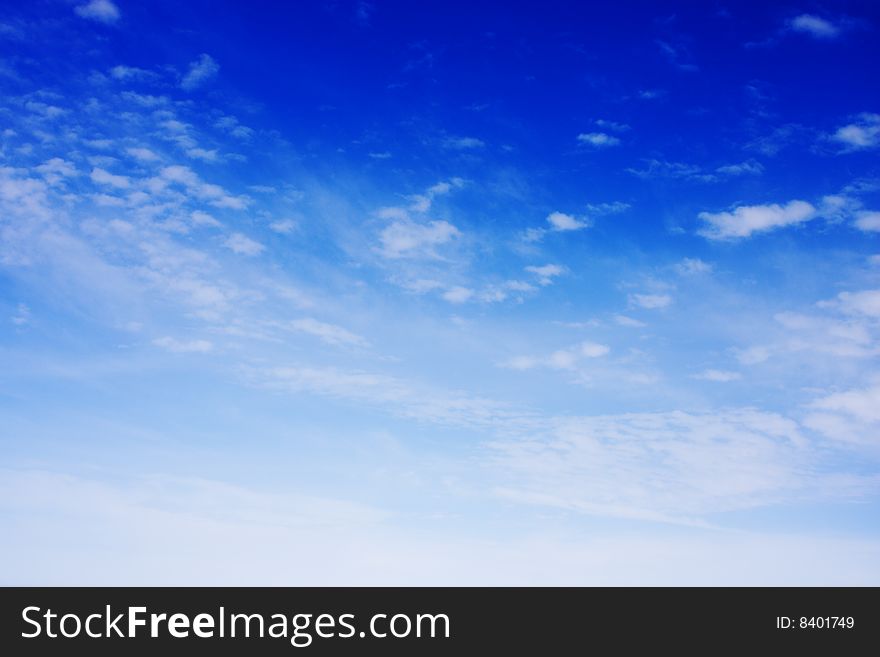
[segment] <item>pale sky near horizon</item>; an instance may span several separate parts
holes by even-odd
[[[0,584],[880,584],[880,87],[880,10],[870,2],[421,3],[335,0],[286,4],[99,0],[40,0],[0,6],[0,534]]]

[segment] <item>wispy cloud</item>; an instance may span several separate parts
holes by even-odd
[[[806,34],[817,39],[833,39],[841,34],[841,28],[830,21],[821,17],[811,14],[801,14],[791,19],[788,24],[790,30]]]
[[[621,143],[619,138],[604,132],[591,132],[589,133],[582,133],[577,136],[577,141],[581,144],[598,148],[602,148],[616,146]]]
[[[565,272],[565,268],[560,265],[553,263],[540,266],[526,266],[524,270],[538,277],[538,281],[540,285],[545,286],[551,284],[553,279],[561,275]]]
[[[213,345],[210,341],[199,339],[182,341],[168,336],[153,340],[153,344],[174,353],[206,353],[212,351]]]
[[[574,370],[583,359],[590,359],[599,358],[608,354],[611,348],[606,345],[587,341],[566,349],[558,350],[546,356],[537,357],[533,356],[519,356],[513,357],[501,363],[501,367],[517,370],[528,370],[541,367],[563,370]]]
[[[709,225],[700,230],[700,234],[710,239],[717,240],[746,238],[752,235],[806,222],[819,217],[816,207],[805,201],[793,200],[784,205],[775,204],[751,206],[740,206],[731,211],[715,213],[701,212],[698,217]]]
[[[866,150],[880,147],[880,114],[870,113],[863,113],[857,116],[855,121],[839,128],[829,137],[832,141],[842,145],[844,152]]]
[[[408,219],[403,219],[392,223],[381,231],[379,238],[381,245],[379,252],[384,256],[388,258],[421,257],[437,257],[435,248],[445,244],[460,236],[461,232],[454,226],[448,222],[440,220],[432,221],[425,224],[420,224]]]
[[[669,306],[672,302],[672,296],[664,294],[645,294],[636,293],[629,295],[629,304],[646,309],[661,309]]]
[[[361,347],[368,346],[368,342],[364,338],[341,327],[331,324],[319,321],[313,318],[301,318],[303,319],[294,320],[289,323],[290,328],[312,335],[331,345],[338,346],[356,346]]]
[[[181,88],[187,91],[191,91],[203,85],[213,78],[217,76],[220,67],[217,63],[210,55],[203,53],[194,61],[190,64],[187,72],[181,80],[180,84]]]
[[[76,6],[74,10],[80,17],[108,24],[116,23],[120,19],[121,15],[117,6],[110,0],[90,0],[84,4]]]
[[[692,376],[693,378],[706,381],[724,383],[738,380],[741,378],[741,374],[737,372],[713,369],[708,369]]]
[[[233,233],[225,240],[224,245],[236,254],[251,256],[257,256],[265,250],[265,246],[241,233]]]
[[[448,137],[443,142],[444,147],[453,150],[471,150],[483,148],[485,144],[483,140],[473,137]]]

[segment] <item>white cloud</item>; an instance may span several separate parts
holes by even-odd
[[[473,297],[474,292],[471,289],[459,286],[456,286],[449,289],[442,294],[442,298],[450,303],[459,304],[464,303]]]
[[[190,218],[193,224],[197,226],[217,227],[221,226],[220,222],[206,212],[200,210],[196,210],[190,213]]]
[[[56,184],[65,178],[72,177],[77,175],[77,170],[73,164],[61,158],[56,157],[49,160],[42,164],[35,167],[35,170],[42,174],[46,180],[51,185]]]
[[[125,189],[131,186],[129,178],[125,176],[112,174],[101,168],[96,167],[92,171],[90,175],[91,180],[98,184],[105,185],[121,189]]]
[[[265,248],[262,244],[240,233],[234,233],[225,240],[224,245],[235,253],[240,255],[255,256],[260,254]]]
[[[555,264],[548,264],[540,266],[526,266],[524,270],[537,276],[539,280],[539,285],[546,286],[552,283],[552,279],[562,274],[566,271],[562,266]]]
[[[685,258],[675,265],[675,270],[679,275],[688,276],[708,273],[712,271],[712,266],[698,258]]]
[[[120,12],[114,3],[110,0],[90,0],[85,4],[75,7],[75,11],[80,17],[105,23],[110,24],[117,22],[120,17]]]
[[[195,148],[191,148],[186,150],[187,155],[192,158],[210,162],[215,162],[218,158],[217,149],[212,149],[210,150],[197,147]]]
[[[18,519],[14,538],[0,543],[0,560],[18,564],[17,579],[34,585],[177,586],[582,586],[875,586],[880,580],[880,542],[870,539],[762,533],[685,530],[642,525],[639,532],[613,533],[591,532],[582,539],[556,532],[506,532],[499,537],[451,532],[444,522],[431,523],[434,530],[415,532],[393,521],[399,514],[359,501],[306,495],[292,487],[273,488],[267,480],[251,486],[217,480],[158,476],[117,476],[111,479],[74,472],[6,469],[0,472],[0,512]],[[65,544],[65,559],[60,561],[45,524],[51,517],[56,534],[83,537]],[[334,568],[290,568],[291,563],[336,563]],[[394,474],[394,464],[386,464],[382,471]]]
[[[728,176],[751,175],[759,175],[763,173],[764,167],[759,162],[752,160],[741,162],[742,163],[720,166],[716,168],[716,173]]]
[[[571,215],[559,212],[553,212],[545,218],[554,231],[573,231],[582,229],[588,227],[589,223],[578,219]]]
[[[630,126],[626,124],[602,119],[595,120],[596,125],[602,128],[618,132],[624,132],[629,130]]]
[[[842,312],[854,315],[864,315],[870,317],[876,317],[880,318],[880,289],[873,289],[856,292],[842,292],[838,295],[836,304]],[[829,305],[828,301],[820,305]]]
[[[213,124],[217,128],[226,131],[232,136],[239,139],[247,140],[254,136],[254,130],[247,126],[240,124],[236,116],[223,116]]]
[[[383,160],[392,158],[392,154],[390,152],[384,151],[382,152],[372,152],[368,153],[368,156],[373,159]]]
[[[581,360],[599,358],[610,353],[610,347],[603,344],[587,341],[566,349],[560,349],[544,357],[526,356],[517,356],[500,363],[500,367],[523,371],[542,367],[559,370],[573,370],[578,366]]]
[[[672,299],[669,295],[657,294],[631,294],[629,297],[629,304],[637,306],[647,309],[658,309],[667,307],[672,303]]]
[[[110,76],[118,80],[141,79],[147,79],[156,76],[153,72],[135,67],[131,67],[123,65],[118,65],[110,69]]]
[[[709,169],[693,164],[654,159],[649,159],[644,161],[647,166],[641,169],[631,168],[626,169],[630,173],[644,179],[662,178],[677,179],[706,183],[718,182],[731,177],[747,175],[760,175],[764,169],[760,163],[754,160],[748,160],[743,162],[718,166],[714,169]]]
[[[615,315],[614,319],[617,324],[628,327],[637,328],[647,326],[644,322],[639,321],[624,315]]]
[[[188,341],[180,341],[169,336],[153,339],[153,344],[175,353],[206,353],[212,351],[214,345],[209,341],[200,339]]]
[[[197,174],[188,167],[180,165],[172,165],[161,169],[159,177],[151,181],[156,187],[161,187],[168,182],[172,182],[182,185],[195,197],[208,202],[216,207],[235,209],[244,209],[251,200],[243,196],[232,196],[221,187],[217,185],[203,182]]]
[[[427,224],[421,224],[408,220],[395,222],[383,229],[380,235],[380,239],[382,246],[381,253],[387,258],[397,258],[420,255],[434,256],[433,248],[447,243],[461,235],[460,231],[453,225],[445,221],[432,221]]]
[[[755,365],[767,361],[773,353],[768,346],[755,345],[744,349],[740,349],[736,351],[737,360],[744,365]]]
[[[465,182],[462,178],[454,177],[446,181],[442,181],[438,182],[426,189],[424,193],[410,196],[411,203],[409,210],[420,213],[425,213],[429,211],[435,198],[439,196],[445,195],[455,188],[459,188],[463,186]],[[383,218],[409,218],[406,209],[394,207],[389,208],[382,208],[379,212]]]
[[[872,149],[880,146],[880,114],[872,113],[863,113],[858,116],[856,121],[841,127],[829,138],[844,145],[844,152]]]
[[[486,145],[482,140],[472,137],[450,137],[444,140],[443,144],[446,148],[454,150],[470,150],[482,148]]]
[[[618,214],[627,211],[632,206],[628,203],[617,201],[610,202],[595,204],[586,204],[586,211],[592,215],[603,215]]]
[[[610,348],[606,345],[590,342],[584,342],[579,346],[580,354],[588,358],[597,358],[606,355],[610,352]]]
[[[728,382],[738,380],[741,378],[741,374],[737,372],[713,369],[707,369],[700,373],[693,375],[693,378],[700,380],[715,382]]]
[[[628,168],[627,171],[632,174],[642,178],[673,178],[690,179],[708,181],[714,179],[714,176],[705,174],[702,168],[696,165],[655,159],[650,159],[646,161],[647,167],[642,169]]]
[[[748,237],[755,233],[768,231],[787,226],[799,224],[814,219],[819,215],[815,207],[806,201],[794,200],[783,206],[777,204],[737,207],[731,212],[712,213],[708,212],[700,212],[699,218],[709,224],[707,228],[700,230],[700,234],[710,239],[722,240]]]
[[[706,413],[667,412],[560,418],[548,433],[494,441],[489,447],[497,452],[498,465],[509,473],[501,490],[506,498],[533,504],[598,515],[687,522],[707,513],[761,507],[785,499],[801,499],[806,495],[834,495],[834,479],[809,470],[817,456],[806,449],[808,444],[794,421],[777,414],[744,409]],[[838,494],[846,495],[849,491],[848,483],[837,487]],[[860,483],[863,492],[873,485],[867,478]]]
[[[599,148],[615,146],[620,144],[620,140],[616,137],[603,132],[592,132],[590,133],[582,133],[577,136],[577,141],[580,143]]]
[[[189,65],[189,69],[182,79],[180,85],[183,89],[189,91],[197,88],[218,74],[219,70],[219,66],[211,56],[203,53],[198,58]]]
[[[270,223],[269,228],[273,231],[280,234],[289,234],[293,232],[297,229],[297,224],[295,221],[288,219],[283,220],[277,220]]]
[[[876,382],[868,387],[837,392],[815,400],[810,406],[817,411],[808,415],[804,420],[805,425],[834,440],[868,446],[875,448],[880,446],[880,386]]]
[[[342,345],[349,346],[367,346],[368,344],[364,338],[341,327],[332,324],[321,322],[312,318],[305,318],[291,321],[288,325],[295,330],[303,332],[314,336],[329,344],[336,346]]]
[[[840,33],[840,28],[829,21],[820,17],[810,14],[802,14],[790,20],[789,25],[791,30],[807,34],[813,37],[821,39],[831,39],[837,37]]]
[[[158,155],[150,149],[141,147],[126,148],[126,151],[131,157],[143,162],[152,162],[160,159]]]
[[[858,229],[868,232],[876,232],[880,231],[880,212],[876,211],[865,211],[857,213],[855,224]]]
[[[28,324],[31,317],[31,313],[29,307],[23,303],[19,303],[16,308],[16,312],[11,316],[10,321],[17,326],[22,326]]]

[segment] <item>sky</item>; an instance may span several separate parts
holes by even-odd
[[[0,6],[0,534],[0,584],[756,585],[880,585],[880,260],[880,7],[870,2],[596,2],[486,3],[353,1],[267,2],[37,0]]]

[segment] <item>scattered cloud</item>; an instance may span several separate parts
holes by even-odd
[[[312,318],[304,318],[289,322],[289,327],[297,331],[303,332],[316,337],[328,344],[336,346],[346,346],[365,347],[369,344],[364,338],[341,327],[332,324],[321,322]]]
[[[871,232],[880,232],[880,212],[876,211],[863,211],[856,214],[855,226],[862,231]]]
[[[498,463],[511,474],[499,492],[506,498],[536,505],[585,513],[671,522],[693,522],[706,513],[761,507],[787,499],[800,499],[822,488],[820,495],[828,495],[834,479],[811,471],[809,466],[819,462],[817,455],[805,449],[807,444],[796,422],[778,414],[745,409],[701,414],[678,411],[561,419],[549,433],[524,438],[494,440],[489,447],[497,452]],[[871,480],[860,482],[863,492],[871,487]],[[837,494],[847,495],[849,488],[837,486]]]
[[[847,291],[839,293],[835,301],[819,303],[820,307],[836,307],[844,313],[851,315],[861,315],[874,318],[880,318],[880,289],[871,289],[855,292],[851,292]]]
[[[151,180],[149,184],[156,188],[160,188],[170,183],[181,185],[196,198],[205,201],[218,208],[243,209],[248,206],[249,200],[246,196],[233,196],[218,185],[204,182],[193,170],[186,166],[180,165],[171,165],[161,169],[158,177]]]
[[[169,336],[153,339],[153,344],[174,353],[206,353],[213,350],[213,344],[209,341],[201,339],[186,341],[181,341]]]
[[[80,17],[91,20],[107,24],[111,24],[115,23],[119,20],[121,15],[116,5],[110,0],[90,0],[86,3],[75,7],[74,10]]]
[[[443,245],[460,236],[461,232],[453,225],[445,221],[439,220],[431,221],[426,224],[418,223],[408,219],[402,219],[394,222],[382,230],[379,238],[382,246],[380,251],[386,258],[398,258],[420,256],[436,257],[435,247]]]
[[[110,76],[115,79],[120,81],[133,80],[144,80],[156,77],[156,74],[151,71],[139,68],[122,65],[117,65],[110,69]]]
[[[120,189],[128,189],[131,185],[130,179],[127,176],[111,174],[111,173],[101,168],[96,167],[92,171],[90,175],[91,180],[97,184],[110,186]]]
[[[460,286],[455,286],[443,292],[442,298],[448,302],[456,304],[465,303],[473,297],[474,293],[471,289]]]
[[[592,132],[590,133],[582,133],[577,136],[577,140],[579,143],[598,148],[602,148],[620,145],[620,139],[612,135],[602,132]]]
[[[688,276],[710,273],[712,270],[712,266],[698,258],[685,258],[674,266],[675,270],[679,275]]]
[[[137,147],[126,148],[126,152],[132,157],[142,162],[154,162],[159,160],[160,158],[157,154],[148,148]]]
[[[35,170],[43,175],[46,180],[50,185],[54,185],[67,178],[73,177],[78,174],[76,168],[72,163],[61,158],[52,158],[34,168]]]
[[[276,233],[287,235],[295,231],[298,226],[297,222],[289,219],[281,220],[274,221],[269,224],[269,228]]]
[[[643,322],[627,316],[618,314],[614,316],[614,321],[618,324],[622,326],[628,327],[635,328],[645,327],[647,325]]]
[[[624,132],[630,130],[630,126],[628,124],[611,121],[602,119],[599,119],[594,122],[598,127],[616,132]]]
[[[219,70],[219,66],[211,56],[203,53],[194,61],[190,63],[188,71],[183,77],[180,84],[181,88],[187,91],[193,90],[201,86],[218,74]]]
[[[224,246],[237,254],[251,256],[259,255],[265,248],[262,244],[248,237],[241,233],[233,233],[224,241]]]
[[[533,274],[538,277],[540,285],[545,286],[550,285],[555,277],[562,275],[565,271],[565,268],[556,264],[548,264],[541,266],[527,266],[523,269],[528,272]]]
[[[587,204],[585,207],[587,213],[594,216],[610,215],[622,213],[630,209],[632,207],[629,203],[618,201],[593,204]]]
[[[660,309],[669,306],[672,302],[671,296],[663,294],[631,294],[629,297],[629,304],[646,309]]]
[[[861,113],[854,122],[841,127],[830,136],[831,140],[843,145],[843,152],[848,152],[872,149],[880,146],[880,114],[872,113]]]
[[[755,175],[763,174],[764,166],[754,160],[750,160],[741,163],[721,166],[716,168],[716,173],[726,176]]]
[[[669,62],[680,70],[687,72],[694,72],[699,70],[699,67],[689,61],[689,56],[683,45],[673,45],[667,41],[657,40],[656,43],[661,52],[665,55]]]
[[[713,382],[729,382],[741,379],[741,374],[737,372],[713,369],[707,369],[700,373],[693,375],[693,378]]]
[[[589,226],[589,222],[576,218],[571,215],[559,212],[551,212],[546,219],[553,231],[573,231],[580,230]]]
[[[833,39],[840,35],[841,28],[828,20],[811,14],[801,14],[790,20],[788,24],[790,30],[796,32],[803,33],[818,39]]]
[[[574,370],[583,359],[593,359],[602,357],[610,353],[610,347],[599,343],[587,341],[566,349],[558,350],[544,357],[522,356],[513,357],[500,364],[501,367],[523,371],[538,368],[546,368],[562,370]]]
[[[731,212],[722,212],[718,213],[702,212],[697,216],[709,225],[698,233],[709,239],[718,240],[745,238],[757,233],[766,232],[787,226],[796,225],[817,218],[819,215],[815,207],[806,201],[794,200],[783,206],[776,204],[737,207]]]
[[[636,168],[632,167],[625,169],[630,173],[644,179],[676,179],[707,183],[718,182],[728,178],[746,175],[760,175],[764,169],[760,163],[754,160],[749,160],[739,163],[723,165],[708,169],[698,165],[679,162],[672,162],[653,158],[646,160],[643,168]]]
[[[470,137],[448,137],[443,142],[443,146],[448,149],[455,150],[471,150],[483,148],[485,144],[481,139]]]
[[[847,390],[833,393],[815,400],[810,407],[815,410],[804,419],[805,425],[833,440],[874,448],[880,447],[880,386],[875,382],[867,387]]]
[[[223,130],[237,139],[246,140],[250,139],[256,133],[253,129],[247,126],[240,124],[238,120],[235,116],[223,116],[214,123],[214,127]]]
[[[23,326],[29,323],[31,318],[31,312],[28,306],[23,303],[18,303],[15,313],[11,316],[10,321],[17,326]]]

